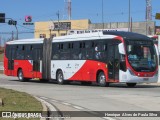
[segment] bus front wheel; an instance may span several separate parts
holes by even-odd
[[[109,83],[106,82],[106,78],[104,72],[100,72],[98,75],[98,82],[99,86],[104,87],[109,86]]]
[[[56,79],[57,78],[58,85],[59,84],[61,85],[64,84],[64,79],[62,71],[58,71],[57,75]]]

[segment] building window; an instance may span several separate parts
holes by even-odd
[[[40,38],[46,38],[46,34],[40,34]]]
[[[61,33],[61,36],[65,36],[67,34],[65,33]]]
[[[51,34],[51,38],[57,37],[56,36],[56,34]]]

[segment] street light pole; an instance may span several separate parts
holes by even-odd
[[[104,15],[103,4],[103,0],[102,1],[102,29],[104,29]]]
[[[17,41],[19,39],[18,36],[18,30],[17,25],[17,21],[16,21],[11,18],[7,18],[5,19],[9,19],[8,24],[10,25],[14,25],[16,29],[17,34],[16,37]]]
[[[59,10],[56,14],[58,18],[58,36],[60,36],[60,32],[59,34],[60,29],[60,25],[59,18],[60,15]]]
[[[18,36],[18,29],[16,25],[15,26],[17,32],[16,39],[18,40],[19,39]]]
[[[130,0],[129,1],[129,10],[128,23],[128,32],[130,32],[130,17],[131,19],[130,15],[131,17],[130,12]]]

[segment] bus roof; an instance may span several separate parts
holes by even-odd
[[[114,38],[119,36],[120,37],[124,38],[124,39],[141,40],[151,40],[150,38],[144,35],[136,33],[131,32],[117,31],[101,31],[103,32],[88,33],[78,34],[74,34],[65,36],[55,37],[53,38],[53,42],[60,42],[77,41],[89,40],[106,39],[114,39]],[[41,38],[37,39],[25,39],[10,41],[5,44],[30,44],[43,43],[44,38]]]
[[[100,32],[90,33],[74,34],[65,36],[57,37],[53,38],[53,42],[58,42],[63,41],[61,42],[68,41],[84,40],[89,40],[93,39],[91,40],[102,39],[114,39],[116,37],[122,37],[122,38],[130,40],[130,39],[135,40],[151,40],[150,38],[144,35],[132,32],[120,31],[104,31]]]
[[[146,40],[150,40],[150,38],[145,35],[144,35],[137,33],[132,32],[118,31],[103,31],[103,34],[106,35],[114,35],[123,37],[125,39],[133,39]]]
[[[10,41],[5,44],[30,44],[43,43],[44,38],[43,40],[43,38],[38,38],[40,39],[23,39]]]
[[[103,32],[96,32],[94,33],[89,33],[75,34],[65,36],[57,37],[53,38],[53,42],[58,42],[62,41],[60,42],[71,41],[75,41],[82,40],[80,41],[85,40],[90,40],[105,39],[112,39],[118,36],[114,35],[108,35],[110,34],[106,35],[103,35]]]

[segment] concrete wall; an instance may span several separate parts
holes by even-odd
[[[146,34],[149,35],[154,35],[155,33],[155,22],[148,22],[148,24],[145,23],[147,22],[133,22],[132,25],[132,31],[135,32],[146,35]],[[112,23],[104,23],[104,29],[109,29],[124,28],[128,28],[128,23],[126,22],[116,22]],[[103,24],[101,23],[96,23],[94,24],[90,24],[89,29],[101,29],[103,28]],[[147,29],[148,27],[148,33],[147,31],[146,27]]]

